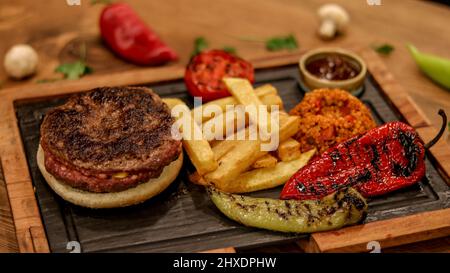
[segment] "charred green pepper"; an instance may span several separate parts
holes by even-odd
[[[210,197],[213,202],[221,212],[231,219],[248,226],[282,232],[305,233],[309,233],[337,229],[347,225],[355,224],[363,220],[366,214],[367,208],[366,200],[353,188],[346,188],[329,195],[320,200],[282,200],[266,198],[256,198],[240,195],[231,194],[222,192],[210,186],[208,190]]]

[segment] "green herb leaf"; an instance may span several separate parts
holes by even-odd
[[[389,55],[394,49],[394,47],[392,45],[388,44],[384,44],[379,46],[374,46],[373,49],[380,54],[387,55]]]
[[[194,49],[191,55],[192,56],[194,56],[198,54],[208,48],[209,45],[207,41],[204,37],[197,37],[194,41]]]
[[[65,78],[68,79],[78,79],[84,75],[87,74],[92,73],[93,70],[82,61],[80,60],[75,62],[62,64],[55,69],[55,72],[63,73]]]
[[[91,5],[100,4],[111,4],[112,2],[112,0],[91,0]]]
[[[295,37],[292,35],[287,35],[289,36],[281,37],[275,37],[270,39],[266,41],[266,49],[270,51],[277,51],[285,49],[290,50],[292,50],[298,48],[298,44]]]
[[[230,46],[225,46],[224,45],[223,50],[231,54],[236,54],[236,52],[237,52],[235,48]]]
[[[55,82],[61,80],[61,79],[56,78],[52,78],[50,79],[40,79],[36,80],[36,83],[40,84],[43,83],[48,83]]]
[[[448,129],[450,133],[450,122],[448,122]]]

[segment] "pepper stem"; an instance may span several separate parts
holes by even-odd
[[[443,122],[440,130],[436,136],[429,142],[424,146],[426,150],[430,148],[435,144],[437,143],[444,133],[447,125],[447,117],[444,110],[440,109],[438,112],[438,113],[442,118]]]

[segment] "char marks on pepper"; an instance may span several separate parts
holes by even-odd
[[[367,197],[379,195],[414,184],[421,180],[425,174],[425,167],[424,160],[425,150],[424,145],[413,128],[402,122],[391,122],[369,131],[363,135],[357,136],[342,143],[338,144],[324,152],[321,156],[315,159],[292,176],[283,189],[281,199],[317,199],[345,187],[354,187]]]

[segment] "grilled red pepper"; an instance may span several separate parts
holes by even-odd
[[[281,199],[319,199],[339,189],[350,186],[356,188],[363,196],[368,197],[380,195],[414,184],[421,180],[425,174],[425,150],[437,142],[444,132],[446,125],[446,117],[444,111],[440,110],[439,114],[443,117],[444,123],[438,135],[429,143],[425,146],[415,130],[407,124],[400,122],[392,122],[373,129],[360,136],[354,137],[329,149],[291,177],[282,190]]]
[[[176,53],[170,48],[144,23],[130,6],[124,3],[117,3],[108,5],[104,8],[100,17],[100,29],[102,37],[114,52],[123,58],[131,62],[141,65],[159,65],[167,62],[176,60],[178,58]]]

